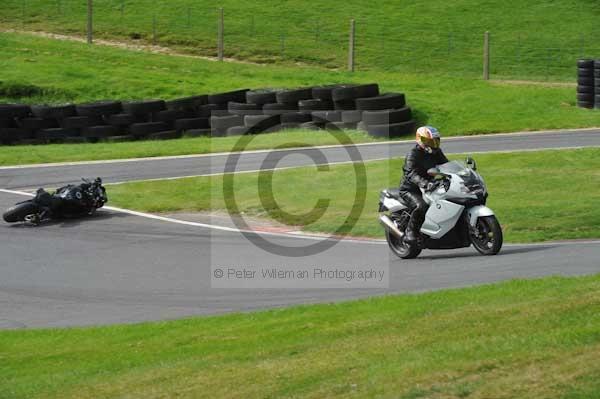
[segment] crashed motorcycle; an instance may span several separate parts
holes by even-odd
[[[49,193],[42,188],[38,189],[33,199],[18,203],[6,211],[3,216],[4,220],[9,223],[22,222],[33,225],[39,225],[42,221],[81,217],[94,214],[97,209],[102,208],[108,200],[105,188],[103,187],[101,178],[96,178],[93,182],[83,178],[83,183],[76,185],[68,185],[60,188],[53,193]]]
[[[399,189],[387,189],[380,192],[379,211],[379,219],[385,230],[386,238],[391,251],[400,258],[409,259],[417,257],[423,249],[447,249],[466,248],[472,244],[477,251],[483,255],[495,255],[501,250],[503,240],[502,229],[493,211],[485,206],[488,194],[484,180],[477,170],[476,162],[471,158],[467,158],[466,163],[455,161],[449,162],[428,170],[427,174],[434,178],[435,184],[427,191],[422,189],[423,199],[429,206],[417,242],[405,242],[405,233],[411,214],[408,208],[399,195]]]

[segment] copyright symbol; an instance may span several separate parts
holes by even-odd
[[[272,254],[289,257],[303,257],[317,254],[334,246],[340,240],[340,236],[347,235],[357,223],[364,208],[366,196],[367,185],[366,169],[359,151],[357,147],[353,145],[348,135],[338,128],[334,128],[323,132],[334,137],[343,147],[351,161],[355,176],[356,191],[348,214],[331,235],[323,239],[305,246],[285,245],[270,241],[252,231],[242,216],[233,218],[233,222],[243,235],[256,246]],[[329,167],[325,154],[319,148],[313,148],[308,144],[292,143],[305,148],[286,152],[277,151],[283,149],[283,144],[267,154],[262,163],[258,178],[258,191],[261,204],[272,219],[279,220],[282,215],[284,220],[294,220],[307,224],[316,222],[325,214],[330,201],[326,198],[320,198],[313,209],[309,212],[301,215],[296,215],[285,212],[278,205],[275,200],[272,181],[273,175],[278,163],[285,156],[293,153],[308,156],[314,163],[319,171],[328,171]],[[247,134],[241,136],[234,146],[226,161],[223,179],[223,197],[229,215],[243,215],[237,204],[234,187],[234,183],[236,168],[241,155],[256,135],[252,134]],[[276,119],[269,118],[263,121],[259,129],[250,128],[247,133],[253,133],[266,130],[268,122],[276,126]],[[329,121],[320,120],[324,123]]]
[[[224,273],[222,269],[215,269],[213,273],[214,277],[217,278],[222,278],[224,275]]]

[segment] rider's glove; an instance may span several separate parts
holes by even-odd
[[[438,187],[438,184],[435,182],[428,182],[426,187],[426,191],[431,192]]]

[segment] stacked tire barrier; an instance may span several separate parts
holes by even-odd
[[[591,109],[595,107],[600,109],[600,60],[595,61],[587,59],[582,59],[577,62],[578,71],[577,80],[578,78],[577,93],[577,106],[579,107]]]
[[[279,131],[293,128],[318,129],[361,129],[376,137],[396,137],[414,133],[415,123],[403,93],[380,93],[378,84],[338,84],[287,90],[252,90],[246,89],[209,95],[200,95],[166,101],[160,100],[150,100],[129,102],[107,101],[79,104],[33,106],[17,104],[0,104],[0,143],[5,144],[35,144],[61,142],[73,143],[106,141],[110,142],[145,139],[169,139],[185,136],[207,136],[218,137]]]

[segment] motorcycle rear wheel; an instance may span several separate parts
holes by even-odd
[[[478,230],[480,236],[478,237],[471,235],[471,241],[476,250],[483,255],[496,255],[501,249],[503,242],[502,230],[500,224],[495,216],[487,216],[478,218],[476,225],[476,229]]]
[[[13,223],[23,221],[25,221],[25,216],[33,214],[38,214],[39,210],[38,206],[31,202],[26,202],[24,203],[18,204],[8,209],[3,215],[4,220],[9,223]]]
[[[388,245],[393,253],[397,256],[403,259],[411,259],[415,258],[419,255],[422,250],[420,246],[417,243],[413,244],[409,244],[405,242],[393,234],[386,228],[386,238]]]

